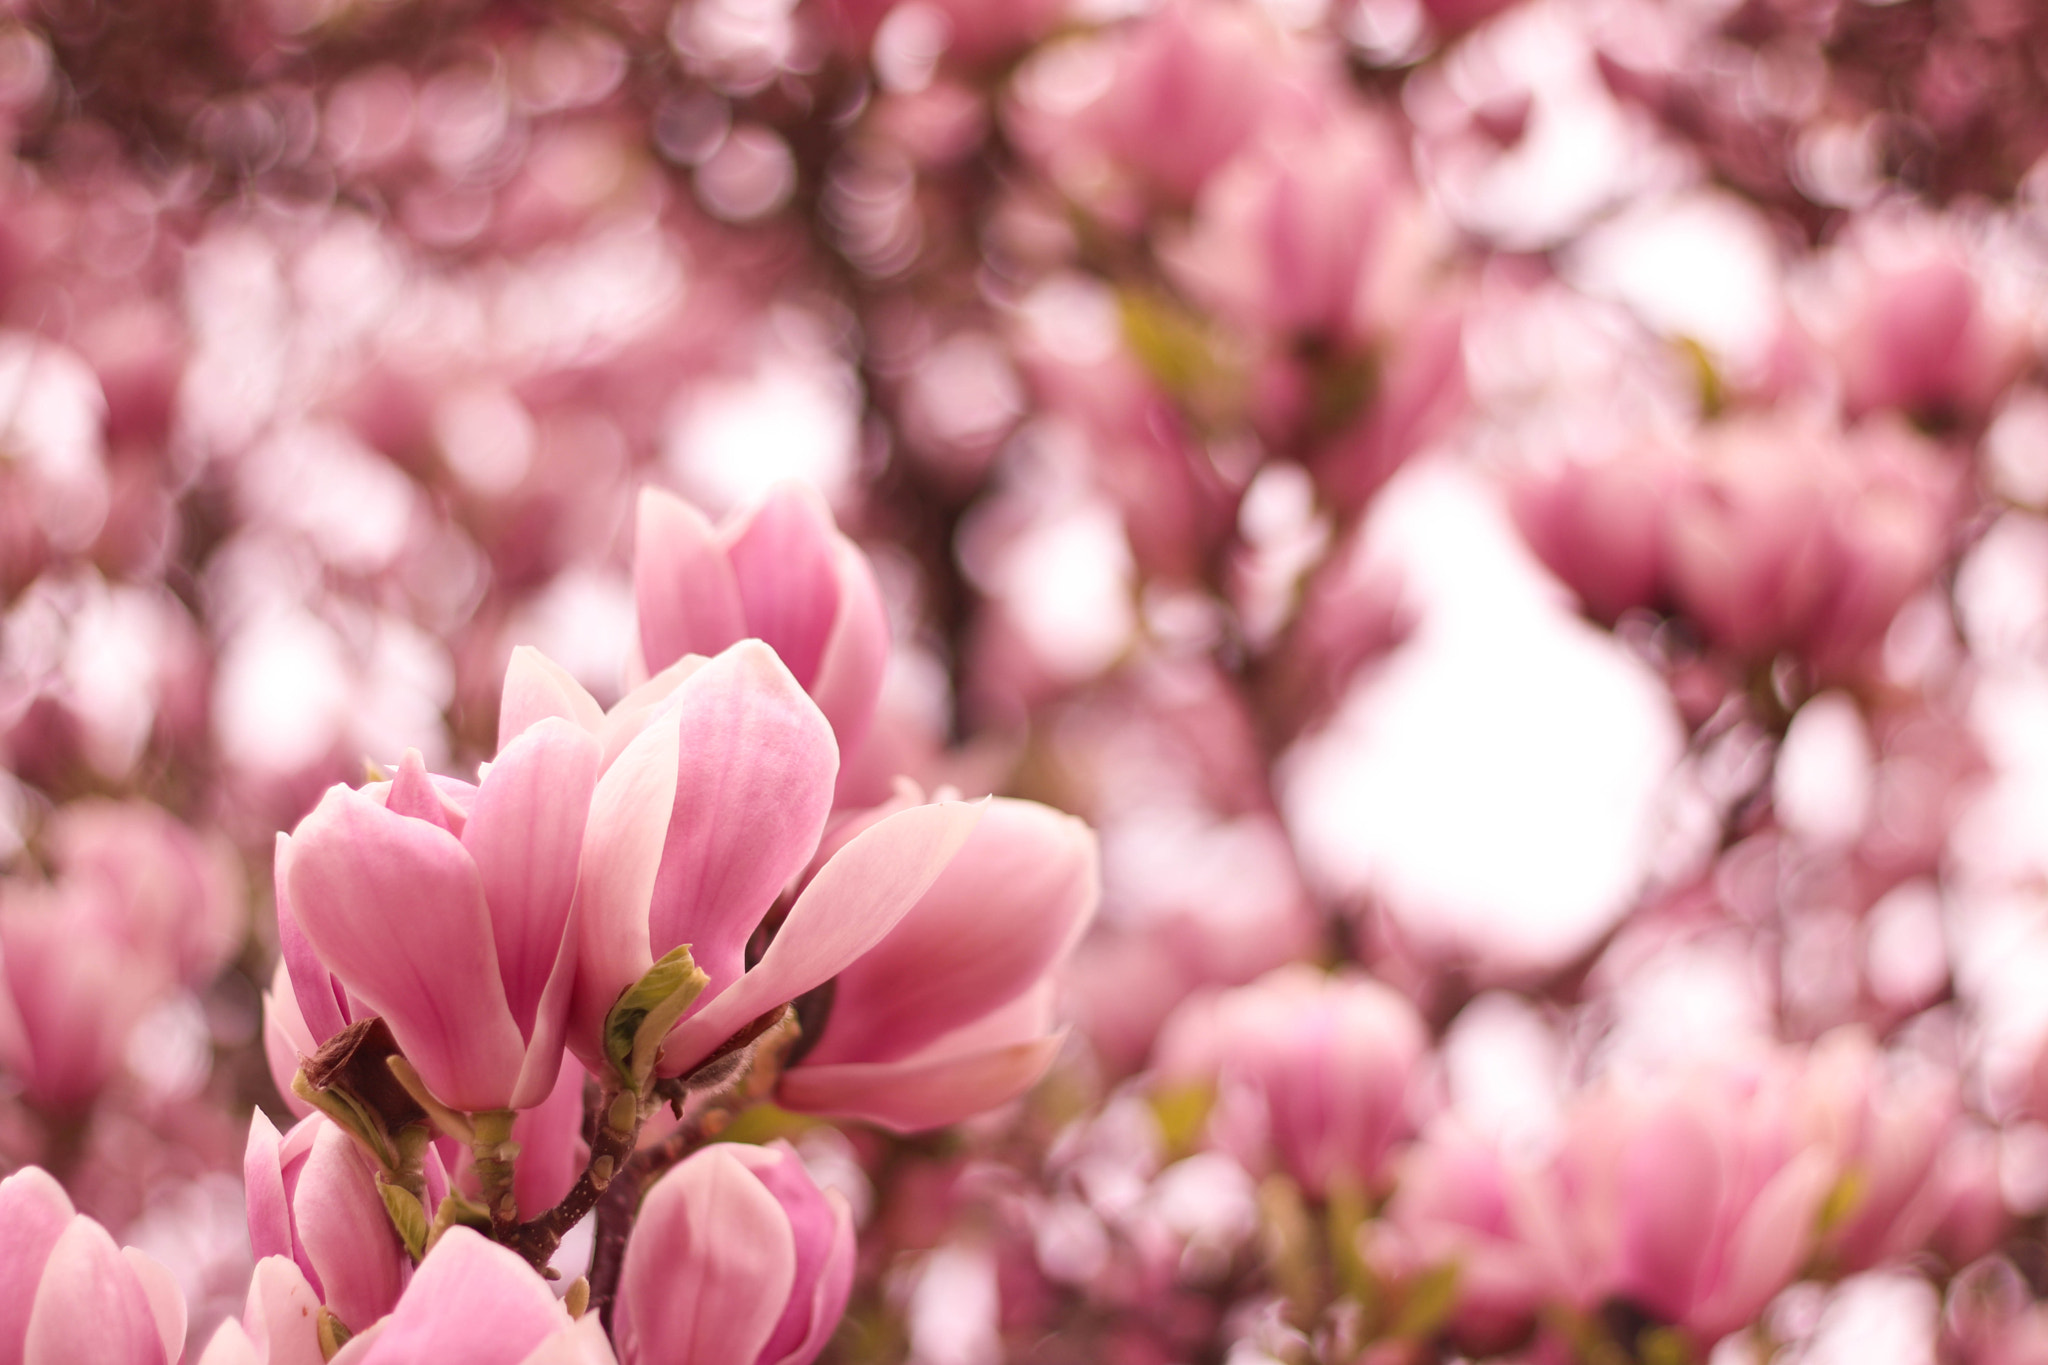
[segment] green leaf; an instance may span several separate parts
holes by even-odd
[[[1393,1326],[1393,1335],[1407,1340],[1420,1340],[1433,1335],[1445,1324],[1456,1305],[1459,1274],[1457,1262],[1449,1262],[1426,1271],[1408,1285],[1404,1302]]]
[[[662,1041],[709,983],[709,977],[693,962],[690,945],[684,943],[663,956],[638,981],[624,991],[607,1016],[604,1032],[604,1053],[625,1085],[636,1093],[645,1093]]]

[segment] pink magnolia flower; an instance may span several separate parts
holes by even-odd
[[[1515,1219],[1523,1239],[1543,1261],[1556,1294],[1587,1310],[1617,1295],[1664,1322],[1687,1328],[1705,1346],[1753,1319],[1796,1274],[1813,1246],[1817,1214],[1837,1175],[1830,1153],[1801,1141],[1794,1110],[1797,1070],[1768,1058],[1758,1065],[1705,1071],[1627,1086],[1612,1081],[1583,1096],[1569,1117],[1562,1149],[1544,1170],[1520,1184]]]
[[[2024,325],[2016,316],[1999,316],[1989,307],[1977,279],[1963,259],[1946,251],[1921,251],[1919,259],[1878,262],[1860,258],[1849,313],[1843,319],[1834,346],[1842,374],[1844,403],[1852,417],[1885,407],[1924,417],[1982,421],[2026,364],[2029,346]]]
[[[75,1211],[58,1182],[39,1168],[27,1166],[0,1184],[0,1359],[30,1365],[177,1365],[183,1351],[187,1314],[182,1294],[169,1271],[140,1250],[118,1247],[102,1226]]]
[[[47,1109],[70,1112],[87,1108],[122,1066],[125,1045],[137,1021],[162,995],[169,982],[165,963],[142,956],[108,930],[109,913],[100,906],[107,889],[89,884],[0,882],[0,1067],[13,1076],[31,1100]]]
[[[807,1365],[819,1355],[845,1310],[854,1270],[855,1242],[850,1211],[838,1193],[819,1191],[788,1144],[779,1142],[768,1147],[722,1144],[703,1149],[673,1169],[647,1193],[626,1250],[616,1309],[615,1330],[622,1365]]]
[[[782,1075],[777,1101],[791,1109],[864,1118],[902,1132],[954,1122],[1012,1099],[1038,1080],[1065,1036],[1049,1027],[1056,973],[1089,923],[1100,893],[1095,835],[1080,821],[1030,801],[991,800],[967,841],[894,928],[833,978],[823,1024],[805,1039],[801,1060]],[[922,794],[908,788],[896,801],[852,821],[829,841],[837,845],[898,810],[916,808]]]
[[[1658,606],[1666,593],[1664,513],[1683,476],[1677,457],[1647,444],[1600,460],[1565,462],[1549,469],[1522,471],[1509,486],[1509,503],[1519,531],[1542,562],[1580,597],[1590,615],[1611,623],[1629,609]]]
[[[95,902],[109,919],[107,929],[145,958],[163,963],[173,978],[193,986],[205,985],[240,945],[248,925],[241,865],[233,849],[217,836],[202,835],[152,803],[87,800],[63,805],[51,818],[43,834],[61,880],[92,882],[104,892]]]
[[[244,1169],[251,1246],[258,1257],[284,1256],[296,1263],[320,1300],[349,1327],[366,1326],[385,1314],[396,1302],[412,1267],[376,1186],[374,1169],[353,1138],[321,1114],[305,1118],[282,1137],[259,1109],[252,1116]],[[429,1190],[428,1208],[436,1206],[447,1182],[441,1177],[442,1191]],[[437,1157],[430,1155],[427,1162],[439,1176]]]
[[[408,752],[394,781],[357,790],[336,786],[278,849],[280,934],[290,964],[296,930],[347,996],[384,1020],[430,1090],[445,1103],[466,1110],[522,1109],[541,1103],[557,1081],[575,952],[571,915],[584,824],[600,756],[593,736],[563,720],[540,720],[503,746],[477,786],[427,776],[417,752]],[[334,1031],[345,999],[322,1000],[319,984],[293,969],[298,1005],[316,1037]]]
[[[513,1252],[491,1242],[469,1228],[452,1227],[426,1256],[392,1313],[351,1338],[333,1358],[332,1365],[616,1365],[595,1314],[573,1321],[544,1281]]]
[[[648,670],[657,672],[689,654],[713,656],[744,637],[760,638],[772,648],[830,721],[841,751],[851,751],[866,732],[878,700],[889,647],[888,623],[872,567],[860,549],[838,531],[821,496],[805,484],[783,483],[759,505],[714,527],[693,505],[659,489],[643,488],[638,505],[634,573],[642,655]]]
[[[325,1365],[319,1338],[320,1297],[298,1266],[287,1256],[271,1255],[260,1258],[252,1275],[242,1318],[224,1320],[210,1340],[196,1365]]]
[[[1280,968],[1246,987],[1194,997],[1166,1023],[1158,1047],[1158,1070],[1167,1078],[1211,1082],[1217,1089],[1210,1130],[1219,1144],[1254,1171],[1277,1162],[1310,1192],[1320,1194],[1341,1178],[1372,1185],[1392,1145],[1407,1129],[1412,1076],[1426,1049],[1426,1034],[1412,1004],[1389,988],[1359,976],[1334,976],[1300,965]]]
[[[603,1072],[602,1027],[613,1004],[661,956],[686,943],[709,982],[663,1046],[659,1074],[683,1075],[751,1022],[823,983],[880,940],[918,900],[972,832],[982,807],[954,801],[915,806],[888,815],[840,848],[795,898],[757,961],[748,962],[748,946],[791,879],[810,862],[831,807],[838,759],[830,726],[776,654],[762,642],[748,639],[709,660],[686,657],[626,697],[607,715],[564,673],[531,652],[516,653],[508,676],[501,734],[545,715],[573,717],[595,735],[608,763],[592,798],[578,893],[580,944],[568,1044],[592,1071]]]

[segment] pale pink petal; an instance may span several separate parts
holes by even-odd
[[[633,1365],[753,1365],[772,1333],[791,1292],[797,1258],[788,1223],[778,1201],[730,1149],[718,1145],[698,1152],[660,1179],[646,1197],[626,1249],[615,1325],[622,1356]]]
[[[818,1064],[891,1061],[908,1056],[944,1034],[1014,999],[1036,984],[1071,945],[1092,914],[1100,886],[1094,834],[1082,822],[1031,801],[994,800],[956,857],[888,935],[838,975],[831,1014],[822,1038],[807,1059]]]
[[[871,567],[864,553],[844,538],[837,538],[834,547],[835,570],[840,586],[838,609],[809,691],[833,727],[843,754],[851,751],[866,734],[880,696],[889,653],[890,635],[886,611]]]
[[[316,1119],[312,1144],[293,1191],[293,1211],[304,1262],[326,1305],[347,1323],[367,1323],[385,1314],[396,1304],[403,1282],[402,1251],[376,1186],[371,1168],[349,1136],[333,1123]]]
[[[293,1256],[292,1220],[282,1168],[281,1135],[260,1108],[253,1111],[243,1164],[247,1224],[253,1254],[259,1259],[271,1255]]]
[[[318,1047],[302,1017],[286,963],[281,957],[274,971],[271,989],[263,994],[263,1038],[266,1060],[275,1086],[286,1105],[295,1116],[302,1118],[314,1110],[291,1090],[291,1083],[303,1057],[312,1055]]]
[[[222,1322],[200,1355],[197,1365],[268,1365],[241,1324],[232,1318]]]
[[[616,1359],[596,1313],[587,1315],[550,1336],[521,1361],[518,1365],[616,1365]]]
[[[541,997],[560,955],[574,893],[585,825],[598,773],[598,742],[592,734],[552,716],[534,723],[499,754],[479,791],[461,842],[475,864],[488,908],[507,1003],[523,1037],[531,1040]]]
[[[602,770],[608,770],[627,746],[646,728],[669,709],[668,704],[679,687],[710,661],[706,656],[691,654],[668,666],[631,690],[607,712],[598,731],[602,749]]]
[[[603,721],[603,709],[566,670],[529,645],[513,649],[502,688],[497,740],[499,752],[542,718],[561,717],[594,734]]]
[[[813,488],[794,482],[778,485],[760,507],[727,533],[731,540],[728,552],[744,612],[745,633],[765,641],[779,655],[799,684],[807,687],[815,680],[839,609],[840,583],[834,550],[839,537],[828,507]]]
[[[780,1140],[765,1147],[732,1147],[733,1154],[745,1164],[782,1207],[790,1227],[795,1256],[792,1284],[787,1304],[760,1357],[760,1365],[777,1365],[797,1358],[805,1344],[820,1336],[820,1310],[830,1315],[822,1330],[827,1336],[844,1309],[845,1299],[820,1298],[829,1271],[836,1274],[841,1249],[837,1244],[841,1228],[852,1235],[843,1197],[820,1190],[789,1143]]]
[[[829,812],[838,756],[829,726],[774,653],[757,641],[745,641],[719,655],[682,684],[674,698],[679,767],[663,853],[648,914],[650,950],[657,956],[686,942],[717,992],[741,975],[745,944],[784,886],[811,858]]]
[[[186,1302],[178,1282],[168,1269],[146,1253],[132,1247],[123,1247],[122,1256],[144,1292],[159,1333],[165,1360],[173,1365],[181,1359],[184,1350],[188,1318]]]
[[[74,1217],[52,1248],[31,1308],[22,1355],[24,1365],[167,1365],[163,1337],[145,1289],[106,1230],[88,1217]]]
[[[425,768],[423,759],[418,749],[407,749],[401,760],[398,772],[389,785],[382,804],[393,814],[424,821],[460,836],[460,832],[451,816],[451,803],[445,801]]]
[[[760,1365],[809,1365],[826,1348],[842,1318],[849,1298],[857,1262],[857,1244],[851,1213],[843,1196],[834,1191],[829,1193],[834,1220],[828,1250],[810,1294],[806,1312],[807,1332],[793,1348],[779,1358],[762,1359]]]
[[[739,588],[730,563],[710,523],[691,505],[663,490],[644,488],[638,500],[634,560],[634,581],[643,660],[655,673],[688,654],[714,655],[747,634]]]
[[[503,1108],[515,1088],[524,1058],[524,1042],[506,1004],[498,970],[489,917],[475,866],[460,844],[443,829],[394,814],[344,788],[331,789],[295,833],[290,880],[292,909],[323,962],[390,1026],[400,1046],[433,1093],[460,1110]]]
[[[669,1035],[661,1067],[664,1074],[682,1074],[750,1021],[833,977],[890,931],[958,853],[983,813],[983,803],[944,802],[900,811],[862,832],[821,868],[799,897],[759,963]]]
[[[619,995],[653,964],[648,935],[648,915],[674,801],[679,759],[676,716],[672,711],[640,734],[605,771],[594,790],[581,858],[576,909],[578,948],[568,1044],[577,1057],[595,1071],[607,1065],[600,1049],[603,1021]]]
[[[417,1269],[407,1291],[362,1361],[369,1365],[497,1365],[520,1360],[571,1321],[546,1284],[517,1254],[464,1227],[450,1228]]]
[[[74,1209],[59,1183],[39,1167],[29,1166],[0,1181],[0,1248],[0,1308],[0,1365],[16,1365],[21,1359],[35,1287],[54,1246],[74,1218]]]
[[[1836,1174],[1826,1155],[1811,1148],[1798,1154],[1774,1175],[1754,1199],[1723,1251],[1720,1285],[1690,1317],[1689,1324],[1709,1343],[1755,1319],[1772,1297],[1792,1281],[1811,1248],[1819,1209]]]
[[[902,1134],[952,1124],[1015,1099],[1038,1081],[1064,1044],[1064,1032],[970,1053],[889,1062],[797,1067],[783,1074],[777,1092],[778,1103],[791,1110],[864,1120]]]
[[[252,1276],[241,1323],[266,1365],[324,1365],[317,1334],[320,1299],[298,1266],[288,1257],[271,1256],[260,1259]],[[367,1324],[343,1323],[357,1331]]]

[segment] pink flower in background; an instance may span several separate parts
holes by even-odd
[[[410,1260],[393,1227],[377,1187],[374,1168],[352,1137],[321,1114],[303,1119],[282,1137],[260,1110],[252,1116],[244,1169],[251,1246],[259,1258],[276,1255],[293,1260],[321,1302],[351,1328],[366,1326],[392,1309],[412,1269]],[[447,1183],[437,1155],[430,1154],[427,1208],[437,1207]]]
[[[1051,1028],[1052,995],[1060,967],[1090,922],[1100,889],[1094,833],[1078,820],[1032,802],[993,799],[951,861],[886,936],[834,976],[816,1033],[807,1030],[800,1061],[783,1073],[776,1096],[785,1108],[862,1118],[902,1132],[956,1122],[1012,1099],[1040,1077],[1065,1036]],[[923,803],[913,788],[888,805],[854,818],[828,838],[828,850],[894,813]]]
[[[1279,969],[1247,986],[1191,998],[1162,1028],[1155,1067],[1164,1079],[1214,1084],[1216,1098],[1209,1129],[1216,1142],[1254,1170],[1277,1164],[1312,1193],[1323,1193],[1342,1180],[1369,1188],[1378,1183],[1388,1151],[1410,1126],[1413,1076],[1427,1046],[1421,1021],[1409,1001],[1377,982],[1356,976],[1333,976],[1299,964]]]
[[[765,1147],[711,1146],[680,1163],[648,1192],[627,1250],[617,1307],[616,1331],[622,1365],[809,1365],[825,1347],[846,1306],[854,1268],[855,1238],[846,1202],[834,1192],[820,1192],[786,1142]]]
[[[1840,320],[1833,346],[1842,377],[1844,405],[1853,418],[1878,409],[1892,409],[1928,421],[1982,422],[2027,363],[2028,343],[2024,323],[2008,309],[1993,306],[1993,300],[1960,253],[1928,248],[1907,254],[1895,248],[1883,256],[1868,243],[1848,250],[1847,314]]]
[[[1544,564],[1578,595],[1591,616],[1611,622],[1630,609],[1658,607],[1668,594],[1664,518],[1671,499],[1683,486],[1685,476],[1678,459],[1647,438],[1636,448],[1599,460],[1564,462],[1550,469],[1519,472],[1509,486],[1509,501],[1518,529]]]
[[[543,1101],[555,1085],[576,952],[571,916],[584,824],[600,756],[595,738],[565,720],[542,719],[506,743],[477,786],[429,778],[416,752],[408,752],[394,781],[359,790],[334,787],[279,850],[280,875],[290,897],[279,904],[347,994],[384,1019],[431,1091],[448,1104],[467,1110],[526,1109]],[[304,982],[297,999],[316,1037],[322,1034]]]
[[[62,1188],[43,1170],[29,1166],[0,1182],[0,1359],[31,1365],[177,1365],[183,1350],[187,1316],[183,1296],[168,1270],[134,1248],[120,1248],[96,1221],[76,1213]]]
[[[609,764],[593,796],[579,892],[581,947],[569,1045],[593,1071],[602,1071],[601,1027],[614,1002],[664,954],[685,943],[710,982],[665,1044],[660,1074],[683,1075],[755,1019],[823,983],[880,940],[916,902],[971,834],[982,808],[956,801],[910,807],[882,819],[838,850],[794,900],[759,959],[749,965],[747,947],[787,884],[812,858],[831,807],[838,758],[829,725],[775,654],[759,641],[741,641],[710,661],[685,659],[604,717],[564,676],[550,697],[607,732],[606,750],[630,733]]]
[[[126,1043],[136,1023],[165,992],[173,963],[143,957],[106,929],[119,918],[102,904],[108,891],[93,885],[49,885],[0,881],[0,1023],[0,1063],[35,1103],[55,1111],[78,1112],[88,1107],[121,1068]]]
[[[858,546],[838,531],[821,496],[804,484],[784,483],[759,505],[715,527],[689,503],[658,489],[642,489],[637,507],[634,571],[642,656],[649,670],[657,673],[688,654],[713,656],[744,637],[759,638],[770,646],[831,722],[841,753],[852,751],[867,731],[879,696],[889,645],[888,623],[872,568]]]
[[[242,867],[232,848],[217,834],[202,834],[151,803],[86,800],[65,805],[54,813],[43,834],[60,879],[91,882],[102,892],[93,901],[108,918],[107,932],[127,942],[141,958],[163,962],[178,982],[203,987],[239,947],[248,928]]]

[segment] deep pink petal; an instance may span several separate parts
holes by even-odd
[[[479,791],[461,842],[475,864],[490,916],[499,969],[509,1009],[524,1038],[531,1039],[543,992],[555,968],[569,920],[590,799],[598,776],[598,742],[593,735],[560,718],[546,718],[529,727],[494,761]]]
[[[144,1288],[107,1231],[88,1217],[75,1216],[51,1250],[29,1316],[22,1359],[25,1365],[167,1365],[163,1336]]]
[[[835,1195],[831,1198],[834,1221],[827,1253],[810,1290],[806,1334],[782,1357],[764,1356],[759,1365],[810,1365],[829,1343],[844,1313],[850,1294],[857,1263],[858,1248],[851,1214],[844,1199]]]
[[[316,1284],[326,1305],[348,1323],[369,1323],[392,1309],[403,1283],[403,1252],[377,1189],[372,1170],[352,1139],[333,1123],[318,1120],[311,1149],[293,1190],[292,1209],[310,1280]]]
[[[582,1138],[583,1099],[586,1074],[580,1066],[562,1066],[556,1081],[544,1103],[518,1113],[512,1135],[520,1150],[515,1171],[515,1196],[523,1216],[531,1217],[556,1205],[567,1195],[587,1161],[588,1149]]]
[[[634,582],[643,660],[650,671],[657,672],[688,654],[714,655],[747,634],[739,589],[732,567],[710,523],[692,506],[662,489],[643,488],[637,505],[634,562]]]
[[[34,1291],[52,1251],[74,1216],[74,1209],[59,1183],[39,1167],[29,1166],[0,1181],[0,1250],[0,1365],[18,1365],[22,1357]]]
[[[1704,1116],[1682,1102],[1665,1103],[1633,1136],[1620,1171],[1623,1218],[1621,1250],[1625,1285],[1641,1303],[1673,1320],[1682,1319],[1694,1305],[1695,1295],[1708,1287],[1701,1284],[1704,1257],[1710,1255],[1716,1236],[1716,1221],[1726,1184],[1722,1150]]]
[[[730,531],[729,555],[745,617],[745,633],[764,641],[778,654],[800,685],[808,688],[816,678],[841,603],[835,548],[840,539],[829,509],[814,488],[791,481],[777,486],[760,506]]]
[[[838,608],[816,672],[807,689],[833,726],[843,754],[851,751],[866,734],[881,693],[890,648],[890,635],[886,611],[871,565],[862,551],[841,536],[834,545],[835,570],[840,587]]]
[[[617,1307],[616,1333],[626,1365],[754,1365],[779,1320],[792,1288],[797,1256],[787,1219],[778,1201],[730,1148],[716,1145],[696,1153],[660,1179],[646,1197],[626,1249]]]
[[[331,789],[295,833],[289,887],[294,912],[321,959],[348,988],[388,1022],[400,1046],[432,1091],[449,1105],[472,1111],[504,1107],[516,1086],[524,1056],[523,1040],[504,1000],[490,922],[476,868],[463,848],[445,829],[396,815],[344,788]]]
[[[678,763],[675,794],[648,917],[650,949],[657,957],[680,944],[691,943],[696,964],[710,976],[712,992],[730,985],[741,974],[745,944],[786,883],[808,863],[828,816],[838,756],[829,726],[774,653],[758,642],[744,641],[718,656],[682,684],[674,698]]]
[[[518,1361],[549,1337],[571,1322],[547,1285],[516,1253],[494,1244],[466,1227],[449,1229],[417,1269],[404,1296],[363,1358],[366,1365],[499,1365]]]
[[[666,1074],[682,1074],[751,1020],[830,979],[885,936],[932,884],[970,836],[983,812],[984,803],[945,802],[903,810],[862,831],[821,868],[799,897],[759,964],[671,1032],[660,1069]]]
[[[1079,821],[1031,801],[994,800],[956,857],[888,935],[838,975],[831,1015],[822,1038],[807,1060],[822,1063],[895,1061],[1026,992],[1067,951],[1094,911],[1099,887],[1095,835]]]
[[[535,723],[547,717],[561,717],[594,734],[603,720],[603,709],[566,670],[529,645],[513,649],[502,687],[497,743],[500,752]]]
[[[845,1305],[842,1297],[836,1305],[819,1301],[822,1282],[833,1268],[845,1200],[828,1196],[811,1179],[797,1153],[784,1141],[765,1147],[733,1147],[733,1151],[778,1202],[789,1222],[795,1257],[791,1291],[782,1315],[759,1357],[761,1365],[775,1365],[794,1360],[806,1343],[819,1335],[816,1317],[822,1306],[831,1309],[831,1320],[823,1327],[827,1336]]]

